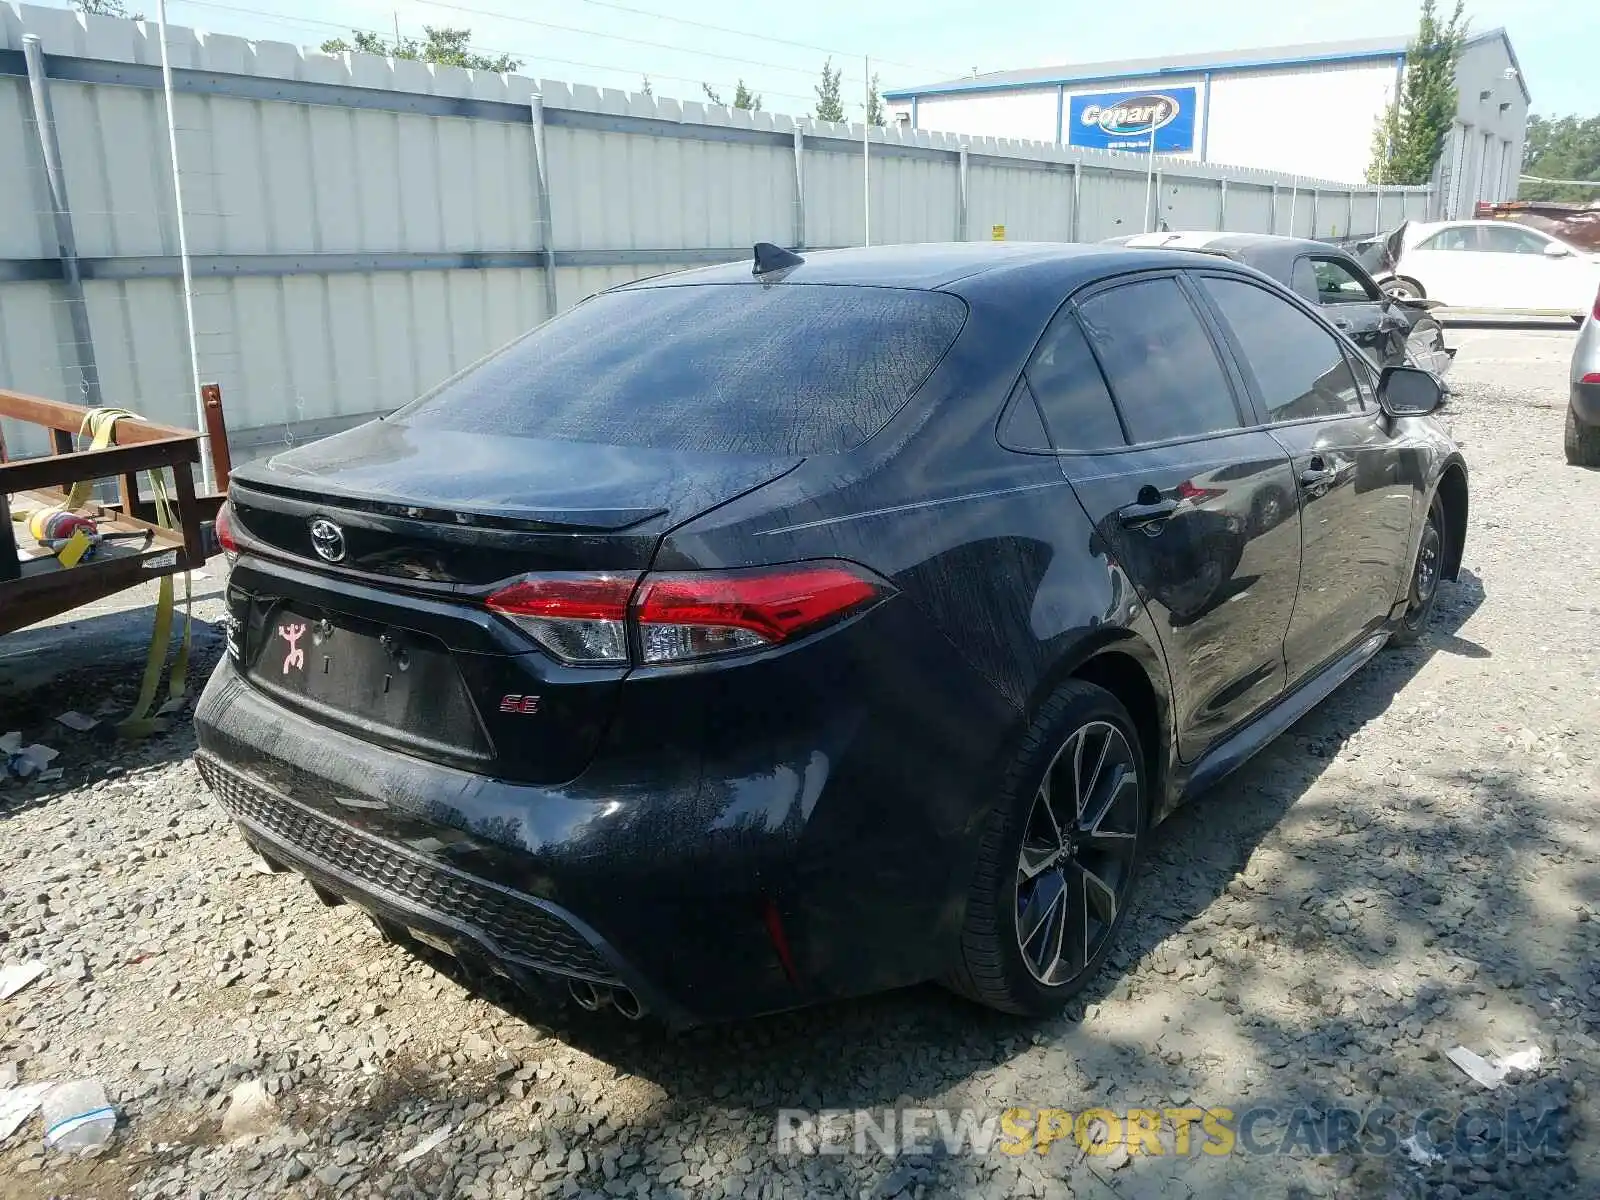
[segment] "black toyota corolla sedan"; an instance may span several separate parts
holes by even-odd
[[[231,556],[227,650],[197,707],[200,770],[245,837],[270,863],[302,872],[326,901],[360,904],[396,942],[454,955],[463,969],[680,1024],[726,1019],[934,979],[1004,1011],[1049,1014],[1092,976],[1116,938],[1153,824],[1242,763],[1392,640],[1415,639],[1461,559],[1469,493],[1463,458],[1429,417],[1441,388],[1426,371],[1375,367],[1315,308],[1246,266],[1190,253],[1074,245],[960,244],[792,254],[763,244],[751,261],[639,281],[591,298],[388,417],[235,472],[218,536]]]

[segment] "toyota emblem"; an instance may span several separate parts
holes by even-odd
[[[317,555],[327,562],[334,563],[342,561],[346,555],[346,546],[344,534],[340,527],[330,520],[320,517],[312,519],[309,528],[313,547]]]

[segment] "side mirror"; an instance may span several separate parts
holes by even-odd
[[[1556,242],[1549,242],[1544,245],[1543,253],[1546,257],[1553,258],[1562,258],[1571,256],[1572,252],[1568,247],[1563,244]]]
[[[1445,393],[1440,380],[1430,372],[1418,367],[1391,365],[1383,368],[1380,377],[1378,395],[1382,412],[1391,417],[1427,416],[1443,405]]]

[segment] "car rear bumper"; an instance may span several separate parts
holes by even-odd
[[[1589,426],[1600,426],[1600,383],[1574,382],[1571,386],[1571,407],[1577,419],[1581,424]]]
[[[687,765],[675,779],[658,762],[592,769],[561,787],[510,783],[404,755],[323,726],[276,703],[223,659],[196,706],[200,772],[242,833],[264,856],[307,877],[325,899],[351,900],[374,915],[385,930],[452,952],[470,972],[483,967],[530,987],[574,981],[629,989],[643,1007],[675,1026],[731,1019],[917,982],[942,973],[958,933],[975,832],[961,825],[939,831],[937,814],[907,812],[927,804],[929,793],[889,786],[869,798],[849,779],[851,754],[817,734],[817,749],[798,762],[773,745],[762,770],[748,761],[714,778],[703,764]],[[877,783],[889,782],[876,741]]]

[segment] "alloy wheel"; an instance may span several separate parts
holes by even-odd
[[[1060,986],[1081,975],[1102,950],[1128,897],[1139,838],[1139,767],[1126,735],[1110,721],[1091,721],[1074,731],[1057,751],[1036,792],[1023,834],[1016,875],[1016,934],[1023,961],[1036,981],[1047,986]]]

